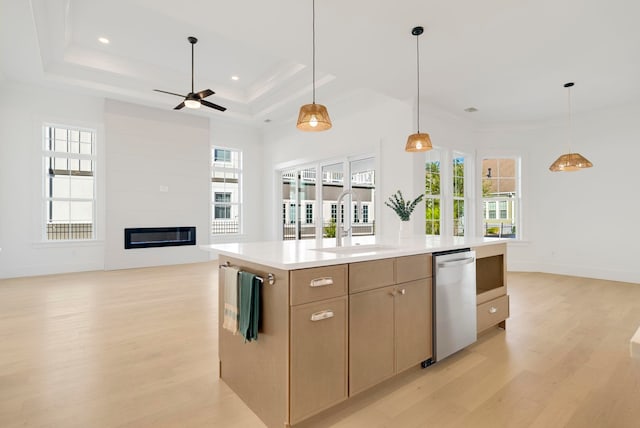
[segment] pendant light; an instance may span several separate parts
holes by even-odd
[[[417,133],[409,135],[404,151],[411,152],[424,152],[432,149],[432,145],[429,134],[420,132],[420,76],[419,45],[419,36],[423,33],[424,28],[420,26],[413,28],[411,32],[412,35],[416,36],[417,67]]]
[[[327,110],[325,106],[320,104],[315,104],[315,0],[312,0],[312,36],[313,40],[312,55],[313,59],[312,65],[313,103],[301,106],[297,123],[297,128],[303,131],[310,131],[314,132],[327,130],[331,128],[332,124]]]
[[[563,85],[568,90],[569,131],[568,147],[569,149],[568,153],[561,155],[549,168],[550,171],[555,172],[570,172],[585,168],[589,168],[593,166],[591,162],[578,153],[571,153],[571,142],[573,135],[573,127],[571,101],[571,87],[575,85],[572,81]]]

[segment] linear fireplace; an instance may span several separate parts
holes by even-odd
[[[124,233],[124,245],[125,249],[173,246],[196,245],[196,227],[158,227],[154,228],[125,228]]]

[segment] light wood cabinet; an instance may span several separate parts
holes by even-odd
[[[347,296],[295,306],[291,310],[290,401],[290,415],[292,425],[310,416],[334,405],[346,399],[348,395],[347,372]]]
[[[354,293],[367,290],[374,289],[395,284],[395,258],[383,259],[349,264],[349,293]]]
[[[394,360],[394,292],[395,286],[390,286],[355,294],[349,296],[349,348],[350,352],[349,363],[349,375],[350,395],[353,395],[390,377],[395,373]]]
[[[401,372],[426,360],[432,356],[432,288],[431,279],[423,279],[397,285],[394,299],[395,329],[395,340],[396,372]]]
[[[417,255],[303,269],[281,270],[231,257],[221,256],[220,263],[233,265],[266,278],[273,273],[276,282],[270,285],[266,280],[261,289],[261,321],[258,341],[247,342],[223,328],[224,300],[224,275],[220,275],[218,294],[220,376],[269,427],[294,426],[341,402],[433,357],[432,292],[432,254]],[[477,302],[479,331],[504,323],[509,314],[509,301],[506,285],[506,246],[502,244],[477,247]]]
[[[495,245],[483,246],[474,248],[476,255],[476,290],[477,312],[477,332],[479,333],[493,326],[498,325],[503,328],[506,328],[506,320],[509,316],[509,302],[507,294],[507,283],[506,268],[507,264],[506,253],[506,244],[497,244]]]
[[[329,266],[314,268],[302,269],[291,271],[291,283],[292,285],[290,295],[291,301],[291,305],[296,305],[336,297],[347,295],[347,264]]]
[[[432,357],[432,312],[431,255],[421,255],[420,257],[412,256],[377,261],[386,263],[386,268],[394,272],[393,281],[394,285],[358,292],[362,287],[351,287],[352,266],[355,265],[359,272],[365,264],[359,263],[350,265],[349,328],[349,395],[352,396],[400,372],[418,364]],[[415,279],[423,277],[413,281],[398,283],[398,279]],[[378,283],[389,283],[388,275],[385,280]],[[379,262],[376,267],[384,266]]]

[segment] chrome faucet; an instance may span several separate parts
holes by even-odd
[[[336,203],[337,204],[336,227],[335,235],[336,239],[336,247],[342,247],[342,241],[343,233],[348,232],[351,228],[343,231],[342,213],[341,204],[344,197],[349,194],[356,196],[353,190],[344,190],[338,197]],[[360,210],[361,203],[358,199],[356,211]]]

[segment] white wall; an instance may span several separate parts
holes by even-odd
[[[103,231],[98,231],[98,242],[81,244],[43,243],[42,238],[44,215],[42,197],[43,193],[42,162],[42,124],[46,122],[66,125],[90,127],[98,130],[97,151],[101,158],[97,167],[97,175],[103,171],[104,147],[102,116],[103,112],[103,99],[75,94],[71,92],[32,86],[2,80],[0,84],[0,249],[0,278],[88,270],[102,269],[104,265]],[[98,201],[98,217],[103,213],[102,201]]]
[[[634,162],[640,157],[640,125],[637,119],[640,115],[640,104],[584,113],[574,114],[574,149],[593,162],[593,168],[571,173],[553,173],[548,170],[549,165],[561,154],[567,151],[568,132],[566,120],[524,124],[481,132],[478,141],[480,146],[479,153],[494,153],[520,151],[523,155],[523,229],[526,242],[509,245],[509,270],[538,271],[640,283],[637,243],[640,236],[635,218],[640,209],[637,186],[640,181],[640,170]]]
[[[198,245],[210,242],[210,144],[240,148],[244,151],[245,224],[243,236],[234,236],[232,240],[261,240],[263,235],[263,151],[260,131],[246,125],[231,123],[222,118],[207,116],[195,116],[114,101],[78,94],[68,90],[58,90],[3,80],[0,84],[0,249],[0,278],[90,270],[112,269],[193,262],[207,260],[210,255],[196,247],[172,247],[123,250],[123,228],[183,225],[196,225]],[[80,243],[43,242],[41,234],[44,217],[42,199],[42,126],[44,122],[93,128],[97,129],[97,147],[99,159],[96,172],[98,187],[96,241]],[[168,192],[160,192],[160,186],[168,187]]]
[[[279,199],[280,195],[280,186],[275,170],[284,166],[360,154],[376,154],[379,164],[379,173],[377,177],[377,195],[381,202],[376,213],[377,233],[384,237],[396,237],[400,221],[394,212],[381,203],[399,189],[408,197],[414,197],[424,192],[424,154],[406,153],[404,149],[408,135],[415,132],[414,118],[415,114],[410,103],[395,100],[365,91],[352,95],[350,105],[327,106],[334,126],[331,130],[319,133],[308,133],[297,130],[294,122],[278,128],[269,130],[265,133],[265,180],[269,180],[265,192],[264,204],[267,215],[265,219],[265,239],[277,239],[281,212]],[[421,116],[421,132],[429,132],[435,145],[458,145],[471,140],[468,130],[457,121],[430,109]],[[424,233],[424,207],[422,203],[412,217],[415,234]]]
[[[107,99],[105,106],[105,123],[107,131],[106,224],[105,269],[114,269],[205,261],[209,258],[198,246],[209,242],[209,169],[210,159],[209,122],[207,118],[154,109]],[[124,250],[124,229],[142,227],[169,227],[173,226],[196,226],[197,242],[196,246],[186,246],[132,249]]]

